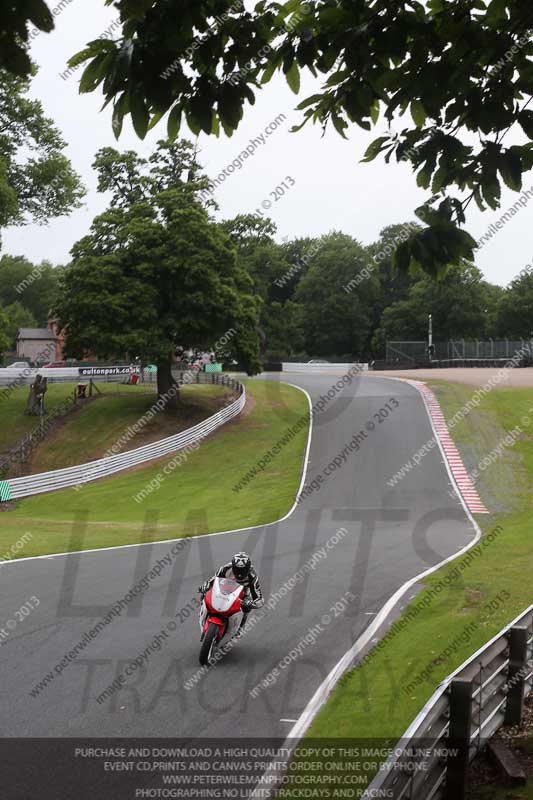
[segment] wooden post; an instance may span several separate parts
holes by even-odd
[[[446,800],[465,800],[467,788],[467,777],[469,762],[470,739],[472,719],[472,703],[473,685],[472,681],[461,679],[452,680],[450,692],[450,714],[448,747],[451,752],[448,758],[446,776]]]
[[[523,716],[524,704],[525,677],[527,673],[528,637],[528,628],[524,626],[515,626],[510,630],[509,655],[508,682],[507,686],[508,691],[504,723],[511,726],[521,725]]]

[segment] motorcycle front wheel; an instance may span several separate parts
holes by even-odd
[[[209,664],[211,659],[218,635],[218,628],[219,626],[214,623],[210,622],[204,636],[201,647],[199,657],[199,661],[202,666]]]

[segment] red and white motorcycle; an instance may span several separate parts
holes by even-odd
[[[204,596],[199,615],[199,621],[201,632],[201,646],[199,660],[201,665],[208,665],[211,661],[215,647],[220,643],[223,638],[228,641],[238,633],[243,617],[241,602],[244,598],[245,588],[233,579],[215,577],[213,584]]]

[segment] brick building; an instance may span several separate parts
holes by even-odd
[[[63,353],[64,337],[63,333],[58,334],[57,329],[57,321],[53,319],[48,320],[47,328],[19,328],[17,335],[17,357],[28,359],[33,363],[40,364],[63,360]]]

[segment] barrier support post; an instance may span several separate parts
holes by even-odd
[[[445,796],[446,800],[465,800],[467,789],[467,779],[469,760],[470,740],[472,717],[472,703],[473,685],[472,681],[464,679],[456,679],[451,682],[450,693],[449,751],[446,774],[446,789]]]
[[[508,690],[504,724],[510,726],[521,725],[524,707],[525,679],[527,667],[528,645],[528,628],[524,626],[515,626],[510,630],[509,649]]]

